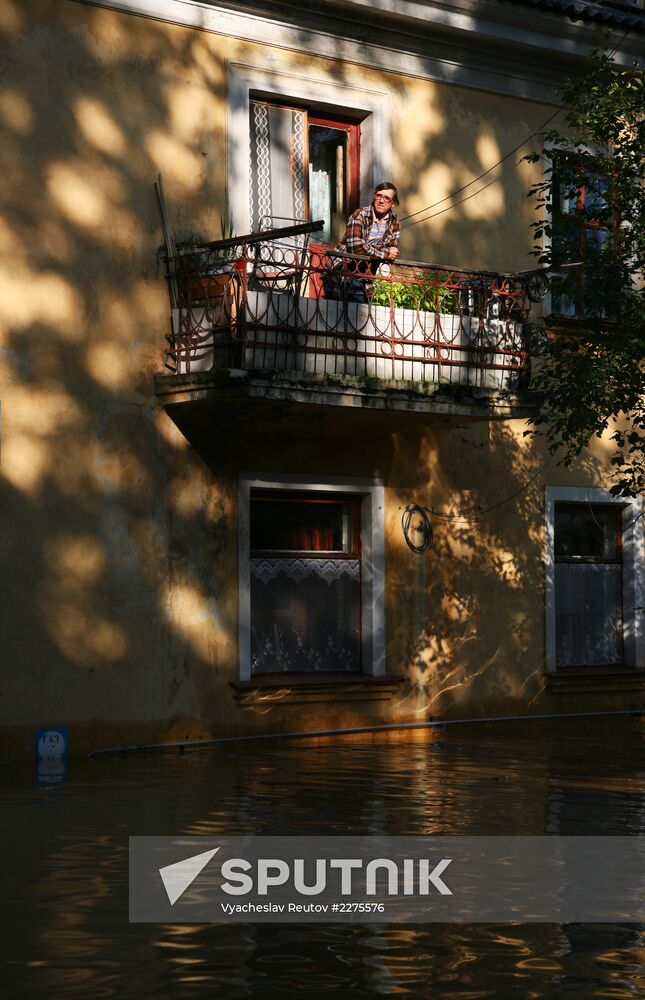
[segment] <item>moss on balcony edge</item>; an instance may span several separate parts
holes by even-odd
[[[386,398],[439,399],[456,403],[465,402],[482,407],[489,407],[501,403],[508,406],[532,407],[531,393],[526,387],[500,388],[479,387],[447,382],[435,383],[423,383],[404,380],[386,380],[371,376],[359,376],[324,373],[319,374],[288,371],[250,370],[221,368],[208,371],[173,375],[159,374],[155,376],[156,391],[162,395],[178,390],[218,387],[226,389],[267,386],[279,387],[284,390],[335,391],[339,390],[367,397],[381,396]]]

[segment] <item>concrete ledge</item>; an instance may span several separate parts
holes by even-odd
[[[155,388],[160,402],[165,406],[229,399],[233,400],[246,399],[290,402],[341,407],[504,419],[526,417],[536,411],[528,393],[503,391],[450,383],[434,384],[339,375],[286,372],[262,372],[237,369],[218,369],[213,371],[176,375],[155,375]]]
[[[639,703],[645,695],[645,671],[631,670],[614,670],[586,668],[578,670],[563,671],[557,674],[548,674],[545,679],[545,692],[555,694],[592,694],[596,693],[600,694],[636,692],[640,695]]]
[[[398,692],[406,678],[394,675],[377,676],[348,674],[286,674],[282,675],[267,675],[248,682],[231,682],[236,702],[241,706],[279,704],[307,704],[354,701],[368,702],[388,700]]]

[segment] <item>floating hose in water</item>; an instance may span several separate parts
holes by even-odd
[[[362,734],[377,732],[406,731],[428,729],[439,729],[452,725],[557,719],[620,716],[645,716],[645,708],[632,708],[634,709],[588,712],[558,713],[441,720],[435,719],[424,722],[381,724],[366,726],[346,727],[312,731],[299,731],[190,740],[162,743],[131,745],[98,749],[87,755],[89,759],[113,755],[126,756],[131,753],[153,750],[178,750],[182,752],[187,749],[238,743],[288,739],[295,739]]]

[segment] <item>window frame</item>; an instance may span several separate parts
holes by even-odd
[[[322,115],[314,109],[307,112],[307,125],[308,135],[307,152],[309,158],[309,127],[314,126],[337,129],[345,132],[347,136],[347,157],[348,165],[347,176],[345,180],[345,199],[346,203],[345,216],[347,218],[360,207],[360,152],[361,122],[341,114],[334,115],[329,113]],[[307,199],[309,217],[310,221],[314,221],[311,216],[310,190]],[[319,239],[318,233],[315,239]]]
[[[238,526],[239,540],[238,575],[238,615],[239,681],[250,681],[254,678],[251,671],[251,622],[250,534],[251,495],[253,491],[328,494],[332,499],[334,494],[354,496],[360,500],[361,619],[362,625],[361,672],[356,676],[367,675],[376,677],[385,675],[384,574],[384,485],[381,479],[346,479],[327,477],[323,480],[313,480],[304,476],[243,473],[239,479],[238,501],[239,505]],[[290,684],[302,677],[310,678],[310,674],[288,674]]]
[[[319,503],[333,505],[352,504],[352,548],[347,552],[334,549],[330,550],[269,548],[254,548],[250,546],[250,558],[275,558],[290,557],[299,559],[320,558],[320,554],[328,552],[335,559],[348,559],[361,560],[361,522],[359,506],[355,496],[327,492],[325,496],[315,495],[306,498],[293,489],[286,491],[257,489],[251,489],[250,494],[250,506],[254,501],[261,500],[272,503],[287,502],[285,503],[314,504]]]
[[[263,99],[270,102],[309,106],[334,116],[347,116],[361,123],[360,192],[361,205],[368,202],[376,184],[392,174],[392,100],[388,92],[349,86],[331,79],[306,76],[232,62],[229,67],[227,118],[227,195],[234,226],[238,233],[249,232],[250,138],[250,99]],[[326,98],[323,105],[321,95]]]
[[[620,574],[620,647],[622,654],[621,659],[608,663],[598,664],[572,663],[565,664],[557,663],[557,620],[558,612],[556,583],[554,598],[556,605],[556,665],[558,672],[581,670],[591,667],[610,670],[621,669],[625,664],[625,619],[624,596],[624,569],[621,507],[617,505],[609,505],[594,503],[573,503],[556,501],[554,505],[554,566],[594,566],[598,567],[607,566],[618,567]],[[590,511],[595,520],[594,511],[612,512],[616,534],[614,540],[614,555],[612,559],[593,556],[576,555],[567,557],[558,555],[556,550],[557,538],[557,516],[560,511]]]
[[[543,253],[552,249],[554,232],[558,217],[571,220],[575,223],[580,254],[580,258],[584,265],[584,249],[586,245],[586,230],[595,232],[604,231],[609,233],[609,227],[591,219],[576,218],[576,213],[584,210],[586,187],[576,194],[576,204],[574,212],[569,215],[556,212],[554,203],[551,212],[544,210],[545,231],[542,242]],[[553,295],[550,288],[544,298],[543,307],[544,316],[563,323],[581,323],[586,319],[583,302],[585,273],[585,266],[579,268],[575,277],[574,313],[556,312],[553,303]],[[551,196],[553,200],[553,179],[557,154],[563,148],[548,142],[543,151],[545,170],[551,168]],[[611,158],[606,151],[587,143],[579,151],[581,156],[587,156],[595,161],[604,160],[608,163],[607,179],[610,184],[609,171]],[[551,235],[547,235],[546,228],[551,229]],[[559,271],[553,271],[552,276],[558,275]]]
[[[589,564],[612,565],[623,565],[623,558],[622,519],[617,515],[620,509],[618,505],[606,505],[592,502],[591,507],[609,509],[616,515],[617,527],[615,546],[616,554],[613,559],[607,559],[589,556],[577,556],[563,557],[554,552],[554,557],[556,564],[567,564],[578,565]],[[561,501],[556,501],[554,508],[554,514],[559,510],[571,510],[588,507],[586,503]]]
[[[304,118],[303,182],[302,201],[302,219],[313,222],[309,173],[310,163],[310,126],[334,129],[345,134],[347,141],[347,171],[344,179],[343,212],[346,219],[361,206],[360,187],[361,170],[360,166],[361,146],[361,118],[328,110],[323,113],[314,105],[273,97],[259,96],[252,92],[249,96],[249,115],[251,115],[253,106],[258,105],[270,109],[278,109],[301,114]],[[257,229],[257,224],[250,216],[249,228]],[[290,216],[275,215],[276,219],[283,218],[285,223]],[[250,170],[248,183],[252,184],[252,171]],[[253,131],[249,120],[249,135]],[[293,218],[297,217],[294,211]]]
[[[575,671],[592,674],[603,673],[615,673],[617,669],[645,670],[645,620],[643,615],[645,600],[645,553],[643,523],[643,497],[627,498],[613,496],[607,489],[575,486],[547,486],[545,493],[545,582],[546,670],[548,674],[562,676]],[[621,511],[623,632],[624,661],[619,667],[593,665],[577,667],[558,666],[556,645],[555,556],[555,504],[614,506]]]

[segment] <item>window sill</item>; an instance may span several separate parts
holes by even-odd
[[[331,703],[341,701],[386,701],[397,693],[405,678],[401,676],[391,675],[374,676],[365,674],[267,674],[248,681],[230,682],[236,702],[242,706],[272,703],[293,704]]]
[[[613,691],[620,692],[645,692],[645,671],[621,666],[622,667],[590,667],[560,668],[557,672],[547,673],[545,680],[546,691],[550,693],[568,692],[592,692],[605,693]]]

